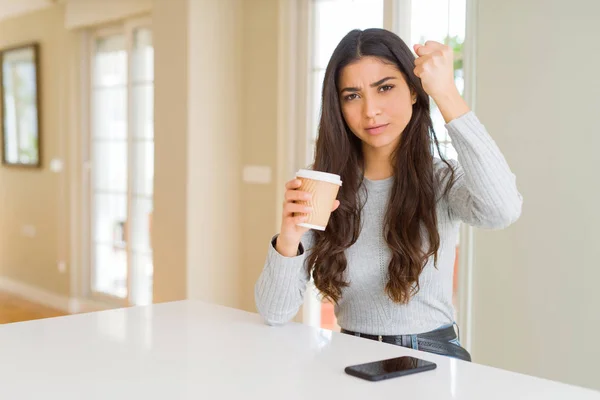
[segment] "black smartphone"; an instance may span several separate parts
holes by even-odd
[[[399,357],[346,367],[345,372],[350,375],[371,381],[378,381],[421,372],[435,369],[437,366],[435,363],[408,356]]]

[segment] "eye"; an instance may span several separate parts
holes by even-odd
[[[390,90],[395,86],[391,85],[384,85],[379,88],[380,93],[381,92],[385,92]]]
[[[358,96],[356,93],[353,93],[344,97],[344,101],[350,101],[355,99],[359,97]]]

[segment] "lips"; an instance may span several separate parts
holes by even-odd
[[[385,130],[389,124],[381,124],[377,125],[374,125],[370,127],[365,128],[366,132],[371,135],[377,135],[385,131]]]

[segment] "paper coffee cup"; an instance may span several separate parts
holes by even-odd
[[[300,201],[297,203],[307,206],[312,207],[313,211],[308,214],[297,213],[298,216],[304,215],[309,218],[304,222],[297,224],[299,226],[324,231],[328,223],[331,213],[332,208],[342,183],[340,176],[334,174],[317,171],[301,169],[296,174],[296,178],[302,182],[301,186],[297,190],[312,193],[312,199],[308,201]]]

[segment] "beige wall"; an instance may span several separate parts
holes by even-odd
[[[156,128],[155,230],[154,238],[155,258],[155,301],[178,299],[184,296],[254,310],[253,286],[263,266],[268,239],[273,235],[276,217],[276,184],[254,185],[241,183],[240,171],[243,165],[266,165],[276,172],[277,118],[278,0],[176,1],[155,0],[153,18],[155,35],[156,83]],[[172,104],[182,105],[174,111]],[[187,13],[188,17],[184,22],[180,19]],[[187,273],[181,268],[187,265]]]
[[[42,162],[42,169],[29,169],[0,167],[0,264],[0,276],[61,295],[69,295],[69,271],[61,274],[58,270],[57,261],[64,260],[69,266],[69,231],[68,218],[69,200],[67,182],[64,175],[51,172],[48,168],[49,161],[55,157],[64,158],[68,148],[66,96],[69,81],[66,72],[70,53],[66,47],[72,38],[71,34],[64,29],[63,7],[54,7],[0,22],[0,48],[35,41],[41,44],[40,54]],[[25,237],[22,232],[24,224],[33,226],[36,232],[34,237]]]
[[[251,2],[244,2],[244,32],[242,41],[243,77],[243,112],[242,161],[244,165],[263,165],[271,167],[274,173],[277,167],[277,127],[278,93],[277,89],[278,75],[278,0],[255,0]],[[241,225],[242,245],[241,270],[242,284],[241,289],[242,299],[241,308],[255,312],[254,291],[254,284],[263,267],[269,240],[275,232],[277,190],[282,190],[273,183],[266,185],[259,185],[243,183],[241,189],[242,208]]]
[[[188,298],[202,300],[234,307],[239,307],[240,242],[242,238],[240,231],[240,155],[242,146],[240,139],[242,96],[241,72],[246,63],[240,55],[241,50],[242,20],[241,0],[189,0],[188,31],[189,68],[188,117],[188,186],[187,231],[188,235],[187,282]]]
[[[255,311],[253,288],[264,262],[268,240],[275,232],[277,189],[275,184],[255,185],[242,183],[240,173],[242,165],[267,165],[275,174],[277,158],[278,0],[228,1],[189,0],[188,19],[182,23],[179,19],[185,12],[185,1],[168,2],[155,0],[153,22],[156,45],[156,171],[155,190],[156,216],[154,240],[155,256],[155,301],[177,299],[186,294],[188,298],[196,298]],[[182,104],[174,114],[172,104]],[[178,171],[183,171],[180,176],[172,177]],[[187,275],[181,268],[187,264]],[[187,251],[187,263],[182,257]],[[188,34],[184,41],[186,26]]]
[[[178,300],[186,298],[187,256],[188,241],[187,230],[187,183],[188,111],[187,98],[189,82],[188,77],[188,0],[155,0],[153,10],[153,24],[155,55],[155,167],[153,233],[152,241],[154,254],[154,283],[153,296],[155,302]]]
[[[254,283],[263,267],[268,240],[275,233],[277,185],[254,185],[242,183],[240,173],[242,165],[265,165],[271,167],[274,177],[277,166],[278,0],[239,1],[179,0],[173,1],[155,0],[153,16],[156,49],[155,92],[156,167],[155,190],[155,302],[187,297],[201,299],[254,311]],[[184,22],[179,19],[187,13],[188,17]]]
[[[67,0],[65,11],[65,26],[70,29],[77,28],[82,28],[121,20],[124,16],[128,16],[140,14],[146,14],[152,11],[153,5],[153,0],[121,0],[117,1],[111,0]]]
[[[508,230],[497,232],[476,231],[475,242],[473,354],[475,361],[521,372],[600,389],[597,361],[600,357],[600,347],[594,345],[600,330],[600,292],[597,288],[600,281],[600,232],[600,205],[598,111],[600,107],[600,54],[590,48],[600,35],[600,3],[586,0],[560,1],[480,0],[478,16],[477,75],[477,112],[505,154],[517,177],[517,183],[524,197],[522,218]]]

